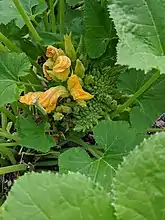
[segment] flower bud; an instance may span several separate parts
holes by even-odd
[[[57,112],[64,113],[68,114],[72,112],[72,110],[69,106],[63,105],[61,105],[57,107],[56,110]]]
[[[76,75],[77,75],[81,78],[85,77],[84,76],[85,70],[85,68],[82,62],[78,59],[76,61],[75,71]]]
[[[92,84],[94,84],[94,80],[92,75],[86,75],[84,79],[84,83],[87,85]]]
[[[54,113],[53,117],[55,121],[59,121],[63,119],[64,115],[61,113],[58,112]]]
[[[76,52],[74,47],[72,43],[71,36],[71,32],[68,36],[67,33],[64,37],[65,48],[65,52],[66,54],[71,60],[73,63],[76,59]]]

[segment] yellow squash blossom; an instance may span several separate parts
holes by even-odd
[[[63,55],[64,55],[64,53],[62,49],[58,49],[54,47],[51,45],[50,44],[47,48],[46,52],[46,56],[49,58],[53,58],[55,60],[58,56]]]
[[[38,100],[40,96],[43,92],[30,92],[26,94],[25,95],[20,97],[19,101],[24,104],[31,105],[32,105]]]
[[[19,101],[24,104],[31,105],[35,104],[36,101],[44,108],[47,113],[49,113],[53,111],[56,107],[56,106],[58,99],[58,98],[63,97],[61,98],[67,97],[69,96],[68,92],[65,87],[61,86],[56,86],[58,87],[52,87],[46,91],[44,92],[33,92],[35,93],[30,92],[23,96],[21,96]]]
[[[93,98],[94,96],[89,93],[84,91],[82,87],[80,82],[80,78],[76,75],[74,74],[70,76],[67,83],[68,87],[68,89],[70,92],[74,100],[76,100],[80,105],[85,106],[85,101],[83,100],[88,100]]]
[[[56,78],[62,81],[65,81],[67,79],[70,72],[71,61],[68,57],[63,55],[64,56],[59,56],[56,60],[55,64],[53,68],[53,72],[52,75]]]
[[[44,75],[48,80],[52,80],[52,76],[51,78],[50,73],[51,72],[53,68],[54,62],[50,57],[43,65],[43,69]]]

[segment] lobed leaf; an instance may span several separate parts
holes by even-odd
[[[50,148],[55,146],[55,142],[53,138],[53,137],[50,136],[45,134],[47,124],[43,123],[39,125],[36,124],[30,116],[28,118],[18,117],[16,123],[16,127],[18,134],[19,138],[19,144],[28,148],[34,149],[42,152],[46,152],[50,150]]]
[[[165,88],[164,86],[165,82],[165,76],[161,75],[151,87],[139,97],[137,101],[138,107],[136,105],[136,109],[131,110],[130,117],[132,126],[137,130],[141,132],[145,132],[145,130],[151,126],[157,117],[158,117],[163,113],[165,108],[165,103],[161,100],[164,100]],[[133,69],[129,69],[131,70],[127,70],[119,76],[118,88],[129,95],[132,95],[136,93],[152,75],[152,71],[146,74],[142,71],[137,71]]]
[[[15,219],[20,220],[55,220],[53,219],[62,220],[82,220],[86,219],[95,220],[115,220],[112,207],[111,207],[109,195],[100,187],[94,184],[91,180],[84,176],[80,174],[76,173],[70,173],[66,175],[61,175],[45,172],[40,173],[36,173],[26,174],[22,177],[18,179],[12,188],[9,194],[8,198],[3,207],[3,220],[11,220]]]
[[[106,157],[101,157],[100,159],[96,159],[96,160],[90,158],[90,157],[86,151],[79,147],[77,148],[72,148],[66,151],[60,155],[59,160],[60,173],[67,173],[68,171],[77,172],[84,174],[89,177],[90,177],[93,182],[98,183],[103,186],[106,191],[109,192],[112,181],[112,179],[114,175],[114,169]]]
[[[12,0],[0,0],[0,19],[1,23],[6,24],[8,24],[11,20],[15,19],[17,26],[21,28],[22,27],[24,26],[24,22],[20,14],[19,14],[17,9],[14,4]],[[40,0],[19,0],[20,2],[20,3],[29,17],[32,19],[36,17],[37,15],[42,13],[47,9],[47,5],[44,1]],[[32,12],[32,9],[35,5],[36,7],[35,13]]]
[[[114,21],[118,36],[119,36],[119,42],[117,48],[118,55],[117,59],[117,63],[123,65],[127,65],[132,68],[141,69],[146,72],[154,68],[159,68],[161,73],[165,73],[165,45],[164,41],[165,29],[165,1],[155,0],[140,0],[136,1],[128,0],[109,0],[108,9],[109,7],[110,16]]]
[[[105,155],[109,158],[109,161],[111,161],[111,165],[116,168],[118,164],[122,161],[123,157],[124,156],[128,154],[133,148],[143,140],[144,136],[144,134],[139,134],[135,129],[131,128],[128,122],[122,121],[114,121],[108,120],[110,121],[103,121],[98,124],[99,125],[94,128],[94,135],[95,139],[98,144],[98,145],[103,147],[105,151]]]
[[[164,219],[165,213],[165,174],[165,134],[164,132],[154,135],[149,139],[145,140],[141,143],[140,147],[136,148],[124,161],[117,171],[116,177],[113,183],[114,201],[115,199],[114,205],[116,210],[116,214],[119,220],[123,220],[127,219],[128,220],[136,219],[141,220],[150,220],[152,219],[157,220]]]
[[[116,34],[114,30],[113,23],[109,18],[107,10],[101,6],[99,2],[95,0],[85,0],[84,18],[85,26],[85,42],[88,55],[92,58],[97,58],[99,57],[105,52],[108,45],[112,38],[114,38]]]
[[[4,104],[11,103],[18,100],[20,94],[23,89],[23,87],[21,87],[21,83],[18,77],[25,76],[29,73],[29,71],[31,65],[28,59],[24,53],[19,53],[21,54],[15,53],[0,53],[0,107],[4,105]]]

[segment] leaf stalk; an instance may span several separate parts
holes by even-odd
[[[39,35],[35,29],[33,25],[30,20],[30,19],[26,13],[26,12],[19,1],[20,0],[13,0],[13,2],[15,5],[20,14],[28,28],[32,35],[35,40],[39,42],[41,41],[41,39]]]
[[[157,72],[153,74],[149,80],[133,95],[122,105],[118,106],[117,110],[112,114],[112,118],[119,114],[121,112],[128,107],[139,97],[155,82],[160,76],[160,72],[158,69]]]

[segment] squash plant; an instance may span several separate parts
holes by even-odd
[[[49,173],[47,172],[26,174],[18,180],[13,187],[5,204],[1,207],[2,215],[2,219],[7,220],[13,219],[26,220],[30,218],[34,220],[41,219],[46,220],[57,219],[61,220],[66,219],[80,220],[84,219],[115,220],[119,219],[126,220],[126,219],[131,220],[136,218],[141,220],[144,219],[148,220],[151,219],[164,219],[165,181],[164,175],[165,169],[165,135],[163,132],[156,134],[149,139],[144,141],[127,156],[117,170],[109,192],[106,192],[105,188],[94,182],[89,178],[79,173],[57,174]]]
[[[163,219],[163,204],[164,194],[161,176],[163,172],[163,146],[164,134],[156,135],[149,140],[143,142],[143,146],[138,149],[134,149],[143,139],[156,132],[164,131],[165,123],[163,114],[154,124],[154,120],[164,112],[165,75],[164,56],[165,4],[164,0],[140,0],[136,2],[129,0],[55,0],[37,0],[33,1],[19,0],[0,0],[0,107],[1,117],[0,140],[0,174],[2,174],[2,186],[1,199],[3,203],[9,190],[12,183],[17,179],[3,208],[3,219],[26,219],[30,217],[34,219],[53,219],[58,215],[57,219],[108,219],[137,219]],[[50,170],[61,174],[44,173],[35,173],[22,175],[27,172],[38,172]],[[22,206],[22,211],[26,216],[19,215],[18,204]],[[51,206],[46,206],[42,202],[41,195]],[[159,187],[154,181],[158,177]],[[31,193],[38,187],[36,195]],[[11,172],[15,175],[7,177]],[[7,188],[4,183],[7,179]],[[128,155],[127,160],[122,160]],[[147,215],[146,210],[151,210]],[[111,203],[115,208],[114,212]]]

